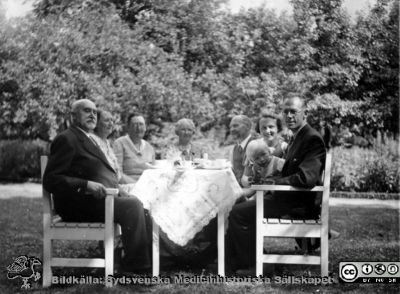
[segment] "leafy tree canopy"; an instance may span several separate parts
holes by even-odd
[[[146,114],[150,123],[158,124],[162,121],[175,121],[184,116],[192,118],[197,124],[212,126],[218,123],[226,123],[232,115],[240,113],[257,116],[262,108],[277,112],[279,103],[290,94],[302,95],[312,102],[310,121],[328,120],[339,125],[363,124],[374,130],[383,128],[398,133],[398,6],[396,0],[378,0],[368,13],[361,15],[353,22],[342,8],[342,0],[292,0],[294,15],[280,14],[263,7],[233,14],[220,9],[225,0],[128,0],[41,0],[35,8],[36,15],[26,19],[17,26],[9,25],[0,17],[0,59],[0,137],[7,138],[19,137],[52,139],[67,123],[69,104],[76,99],[89,98],[113,112],[120,128],[128,114],[137,109]]]

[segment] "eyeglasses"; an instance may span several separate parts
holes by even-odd
[[[292,115],[296,115],[302,111],[300,110],[290,109],[287,109],[283,110],[283,113],[286,115],[290,114]]]

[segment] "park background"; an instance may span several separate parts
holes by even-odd
[[[377,0],[361,12],[350,14],[344,9],[342,0],[290,0],[291,12],[279,11],[263,6],[232,12],[224,8],[225,0],[127,0],[43,0],[37,2],[33,11],[22,18],[6,18],[5,1],[0,2],[0,181],[7,182],[40,182],[39,156],[47,153],[51,140],[68,126],[68,111],[72,101],[83,98],[93,99],[100,108],[106,108],[114,114],[116,126],[114,138],[124,133],[124,122],[128,115],[137,110],[145,114],[148,125],[147,139],[153,144],[158,152],[173,139],[173,123],[183,117],[192,118],[198,127],[196,139],[214,151],[214,157],[224,157],[229,146],[228,125],[232,116],[242,113],[256,120],[261,110],[279,112],[278,105],[289,95],[295,94],[307,98],[310,108],[308,122],[323,133],[328,127],[332,134],[333,169],[331,187],[336,197],[399,199],[399,78],[399,3],[394,0]],[[384,210],[382,217],[371,217],[366,224],[387,230],[387,247],[381,256],[375,252],[371,256],[399,260],[398,235],[398,213]],[[36,239],[40,242],[40,203],[29,202],[21,205],[28,210],[16,211],[17,215],[28,212],[38,223]],[[4,228],[14,214],[7,210],[1,223]],[[360,209],[358,216],[363,223],[371,211]],[[337,210],[339,226],[346,226],[343,212]],[[11,202],[2,209],[15,208]],[[370,248],[367,240],[361,247]]]

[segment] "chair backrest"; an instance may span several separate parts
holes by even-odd
[[[322,194],[321,209],[321,217],[323,222],[326,223],[329,221],[329,198],[330,188],[331,170],[331,166],[332,156],[330,152],[329,151],[326,155],[325,166],[323,176],[323,185],[324,189]]]
[[[315,204],[321,208],[321,213],[325,213],[326,209],[323,208],[323,206],[328,206],[329,196],[330,183],[331,173],[331,162],[332,154],[328,152],[326,155],[324,169],[321,176],[322,184],[313,189],[317,189],[317,196]]]
[[[44,212],[50,213],[52,216],[54,213],[54,208],[52,199],[51,195],[43,186],[43,177],[47,164],[48,160],[48,156],[44,155],[43,154],[40,158],[41,162],[41,168],[42,188],[42,192],[44,203],[44,207],[43,205]]]
[[[330,152],[329,152],[326,154],[325,165],[322,178],[323,180],[323,185],[324,187],[328,187],[330,186],[331,172],[331,166],[332,156]]]
[[[43,177],[45,169],[47,165],[48,160],[48,156],[44,155],[43,154],[40,158],[41,162],[40,161],[41,167],[41,177],[43,181]]]

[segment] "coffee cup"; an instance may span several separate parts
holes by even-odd
[[[223,167],[227,166],[227,160],[225,159],[216,159],[215,161],[215,165],[218,167]]]

